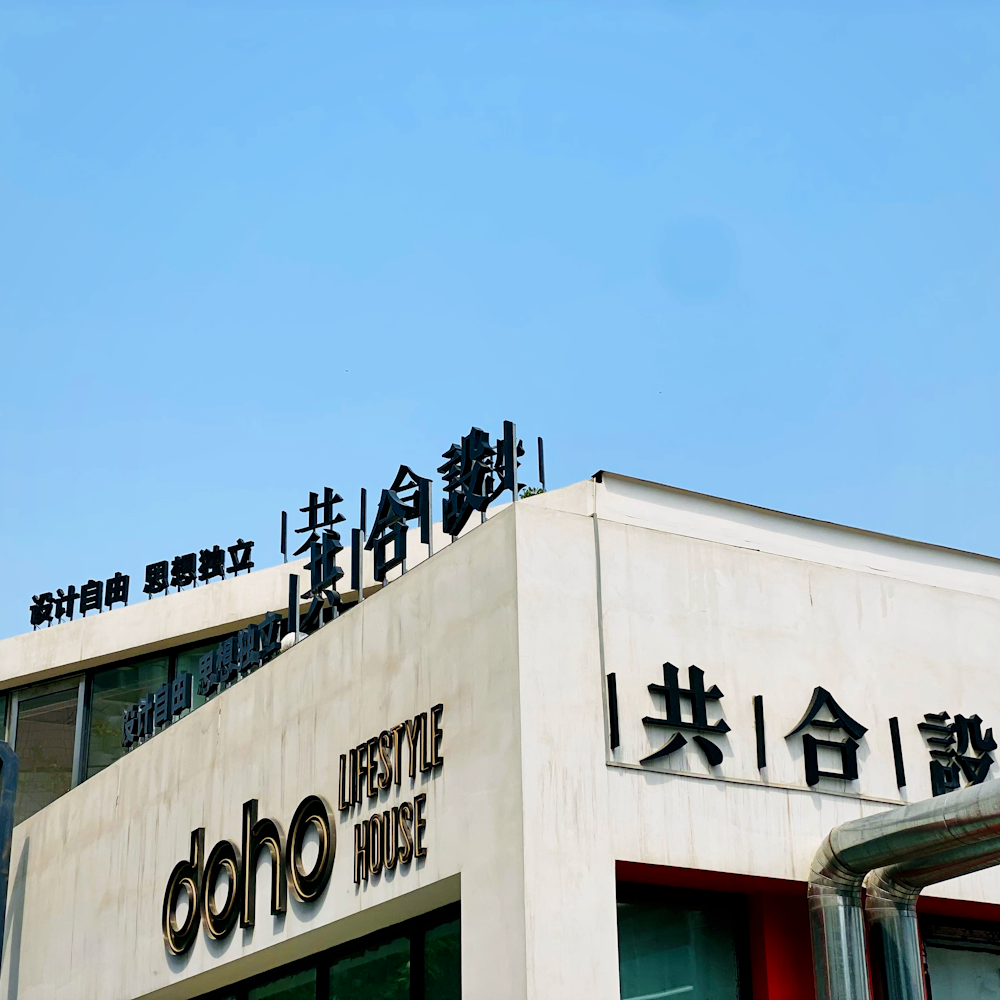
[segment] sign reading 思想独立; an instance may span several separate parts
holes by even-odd
[[[237,925],[251,932],[257,920],[255,915],[258,857],[265,850],[271,858],[270,913],[277,916],[286,912],[288,890],[303,903],[316,902],[329,884],[336,855],[337,829],[325,796],[310,793],[298,804],[283,842],[280,826],[270,818],[260,817],[258,799],[248,799],[243,806],[240,850],[230,839],[219,840],[205,858],[205,827],[191,831],[189,857],[177,863],[169,875],[162,903],[161,924],[166,950],[173,955],[183,955],[193,946],[200,923],[211,940],[225,939]],[[377,879],[381,872],[398,869],[403,873],[428,854],[426,791],[403,798],[424,773],[438,774],[445,760],[441,752],[443,704],[439,703],[356,747],[340,757],[338,809],[345,822],[351,809],[386,805],[354,824],[354,883]],[[310,829],[317,834],[318,846],[311,864],[305,862],[304,844]],[[187,897],[187,914],[178,925],[177,907],[182,891]],[[225,876],[227,885],[224,903],[218,905],[218,883]],[[407,789],[403,791],[403,744],[407,750]]]

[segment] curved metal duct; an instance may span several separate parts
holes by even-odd
[[[929,863],[934,857],[964,845],[981,844],[1000,835],[1000,782],[991,782],[849,822],[830,831],[813,860],[809,880],[808,897],[817,993],[818,1000],[871,1000],[861,890],[866,875],[874,869],[923,859]]]
[[[974,872],[1000,863],[1000,836],[965,844],[926,858],[874,870],[865,879],[865,911],[871,932],[879,937],[884,961],[887,1000],[926,1000],[916,905],[920,892],[929,885]]]

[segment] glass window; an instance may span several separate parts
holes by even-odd
[[[19,774],[13,821],[18,824],[71,789],[79,687],[79,677],[72,677],[18,691],[18,712],[14,748],[19,758]]]
[[[199,664],[202,656],[217,649],[222,639],[217,639],[210,643],[178,653],[175,673],[175,677],[183,673],[188,673],[193,677],[192,694],[192,710],[199,707],[207,701],[206,696],[197,694],[199,671]]]
[[[434,1000],[461,1000],[461,963],[460,920],[456,919],[428,930],[424,938],[425,958],[425,996]]]
[[[1000,924],[988,922],[924,915],[920,921],[921,935],[925,943],[927,968],[934,1000],[964,1000],[975,997],[979,1000],[1000,1000]]]
[[[123,756],[125,752],[121,745],[123,711],[137,703],[140,698],[160,687],[168,678],[169,659],[163,655],[120,666],[111,667],[93,674],[87,765],[87,778],[93,776]]]
[[[387,943],[370,945],[349,953],[334,962],[330,970],[330,1000],[355,1000],[359,997],[364,997],[368,1000],[410,1000],[410,945],[408,937],[401,937]]]
[[[289,975],[285,975],[265,983],[252,987],[247,994],[248,1000],[313,1000],[316,996],[316,968],[310,968]]]
[[[618,918],[621,999],[628,1000],[676,997],[680,1000],[737,1000],[740,996],[740,939],[745,930],[745,909],[741,897],[712,893],[684,893],[665,891],[641,893],[619,895]]]

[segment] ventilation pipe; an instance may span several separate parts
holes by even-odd
[[[930,885],[1000,864],[1000,820],[995,835],[989,840],[965,844],[926,858],[871,871],[865,881],[865,912],[872,935],[878,935],[884,960],[886,1000],[926,1000],[926,995],[916,909],[917,899],[921,891]]]
[[[848,822],[830,831],[813,860],[807,889],[818,1000],[871,1000],[861,890],[866,877],[873,870],[912,864],[922,872],[948,856],[943,866],[969,863],[958,874],[997,863],[993,861],[974,862],[977,853],[982,860],[996,852],[1000,835],[1000,782],[990,782]],[[910,1000],[924,996],[922,992],[899,994]],[[967,848],[968,855],[958,860],[954,852]],[[924,884],[949,878],[949,873]]]

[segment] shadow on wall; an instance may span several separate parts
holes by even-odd
[[[30,843],[30,838],[25,838],[9,896],[6,918],[5,938],[2,952],[4,965],[8,968],[8,1000],[12,1000],[19,995],[19,966],[24,909],[26,875]]]

